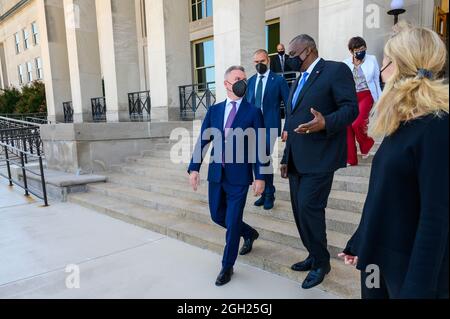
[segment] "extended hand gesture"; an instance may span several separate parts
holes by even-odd
[[[314,116],[314,118],[311,122],[304,124],[301,125],[296,129],[294,131],[299,134],[308,134],[320,132],[326,128],[326,124],[324,116],[319,112],[318,112],[313,108],[311,108],[311,112]]]

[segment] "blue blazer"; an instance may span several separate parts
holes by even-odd
[[[211,162],[209,166],[208,181],[214,183],[221,183],[224,177],[230,184],[242,186],[250,185],[254,182],[253,173],[256,180],[265,180],[265,176],[261,172],[261,167],[268,165],[262,163],[260,157],[256,155],[258,151],[257,143],[259,135],[258,129],[264,129],[264,123],[261,110],[255,107],[243,99],[231,129],[236,129],[241,128],[244,132],[248,129],[254,129],[256,133],[256,142],[249,138],[244,138],[244,154],[237,154],[237,150],[238,145],[237,138],[231,134],[225,139],[224,125],[224,121],[226,101],[212,106],[208,111],[202,125],[200,137],[195,148],[194,153],[189,166],[188,172],[196,171],[199,172],[203,161],[205,152],[210,143],[213,142],[213,148],[211,152]],[[226,150],[224,145],[231,142],[230,138],[234,138],[233,149],[233,163],[222,165],[222,161],[215,161],[216,158],[222,159],[222,153]],[[254,147],[257,152],[254,157],[247,150]],[[237,163],[236,159],[238,155],[243,157],[242,163]],[[214,130],[216,133],[220,132],[220,136],[214,135]],[[216,155],[216,150],[221,152]]]
[[[265,127],[268,129],[267,133],[271,133],[269,129],[276,128],[278,129],[278,137],[281,137],[282,120],[281,122],[281,103],[284,102],[284,105],[287,105],[289,96],[289,87],[284,77],[278,75],[271,71],[270,71],[264,94],[263,103],[263,114]],[[255,106],[256,90],[259,74],[256,74],[249,79],[248,85],[248,89],[246,97],[247,101]]]
[[[321,59],[309,77],[297,100],[296,105],[292,105],[293,96],[298,84],[300,77],[292,87],[286,111],[286,118],[285,129],[288,133],[288,138],[282,164],[294,164],[296,169],[302,174],[325,173],[331,173],[346,166],[347,160],[347,128],[358,118],[359,110],[357,96],[352,72],[344,63],[328,61]],[[298,126],[312,121],[314,117],[311,112],[312,107],[326,118],[326,130],[306,135],[293,132]]]

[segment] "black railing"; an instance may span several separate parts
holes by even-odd
[[[0,175],[8,180],[10,186],[16,185],[24,189],[26,197],[32,194],[44,201],[46,207],[48,203],[43,161],[44,157],[42,139],[41,141],[39,126],[30,126],[7,128],[0,129],[0,167],[6,167],[6,175],[0,171]],[[41,192],[34,190],[29,186],[27,174],[38,175],[42,188]],[[22,181],[13,179],[11,167],[13,166],[18,167],[22,173]],[[33,170],[26,165],[32,162],[38,162],[38,171]],[[16,122],[16,125],[21,124]]]
[[[39,128],[28,127],[26,128],[18,128],[0,129],[0,142],[1,142],[14,148],[17,148],[33,155],[38,153],[43,155],[43,150],[42,141],[40,135]],[[25,157],[26,164],[29,160]]]
[[[133,122],[151,122],[151,100],[149,91],[143,91],[130,93],[128,95],[130,120]]]
[[[99,97],[97,98],[92,98],[91,100],[92,112],[92,116],[93,122],[106,122],[106,102],[105,97]]]
[[[198,109],[202,107],[207,110],[216,103],[215,86],[215,82],[209,82],[209,83],[179,86],[180,110],[180,118],[183,120],[191,120],[195,119]]]
[[[73,115],[74,113],[72,101],[67,101],[69,102],[63,102],[64,121],[64,123],[73,123]]]
[[[8,118],[9,119],[27,122],[38,124],[48,124],[48,119],[47,113],[28,113],[24,114],[0,114],[0,117]]]
[[[284,77],[287,82],[290,88],[291,87],[293,83],[294,84],[296,80],[299,73],[295,72],[286,72],[282,73],[276,73],[279,75],[283,77]]]

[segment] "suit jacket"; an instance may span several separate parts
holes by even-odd
[[[270,67],[272,72],[277,73],[283,73],[283,69],[282,68],[279,54],[275,54],[277,55],[271,56],[270,61],[271,59]],[[289,55],[286,54],[285,57],[285,67],[284,72],[291,72],[292,70],[289,62],[290,58]]]
[[[371,94],[375,103],[380,99],[382,92],[380,84],[380,68],[377,59],[374,55],[367,55],[364,62],[361,67],[366,78],[367,83],[371,92]],[[349,58],[343,61],[349,67],[352,72],[354,67],[352,58]]]
[[[357,268],[364,272],[368,265],[374,264],[379,266],[381,273],[390,287],[390,298],[395,299],[422,299],[449,298],[449,164],[449,114],[442,113],[438,116],[433,114],[402,123],[395,133],[385,138],[373,161],[368,193],[359,227],[344,251],[347,255],[359,256]]]
[[[224,117],[225,113],[226,101],[212,106],[208,111],[202,125],[200,138],[197,144],[189,167],[188,172],[196,171],[199,172],[203,161],[205,152],[210,143],[214,143],[211,153],[211,162],[209,166],[208,181],[214,183],[221,183],[225,177],[230,184],[242,186],[246,185],[250,185],[254,182],[253,173],[256,180],[265,180],[265,176],[262,173],[261,168],[267,165],[262,163],[259,156],[252,156],[258,154],[257,142],[259,135],[258,129],[264,129],[264,122],[261,110],[248,103],[244,98],[240,106],[231,129],[236,129],[241,128],[244,132],[248,129],[254,129],[256,133],[256,142],[249,138],[244,138],[244,154],[237,154],[239,143],[236,138],[231,132],[227,138],[224,131]],[[233,163],[222,165],[222,155],[226,148],[226,144],[232,143],[231,139],[234,139],[232,153],[234,158]],[[239,164],[236,158],[243,155],[243,160]],[[246,151],[253,148],[257,151],[253,154]],[[220,133],[219,136],[213,132]],[[220,159],[215,161],[216,157]]]
[[[295,107],[292,106],[293,96],[301,77],[299,77],[291,89],[288,105],[286,109],[287,115],[285,129],[288,133],[288,137],[282,163],[289,165],[294,164],[297,170],[302,174],[315,173],[330,173],[347,166],[347,127],[355,121],[359,113],[358,103],[353,74],[344,63],[328,61],[321,59],[314,69],[299,96]],[[293,131],[300,125],[312,121],[314,117],[311,112],[312,107],[325,117],[326,129],[320,132],[302,135]],[[295,163],[290,163],[291,158]]]
[[[282,77],[270,71],[264,93],[263,104],[263,111],[264,123],[267,130],[267,135],[270,136],[270,129],[274,128],[278,129],[278,137],[281,137],[282,122],[281,124],[281,103],[284,102],[285,106],[288,102],[289,94],[289,88],[285,79]],[[259,74],[256,74],[249,79],[248,84],[248,89],[246,97],[247,100],[250,104],[255,105],[257,85],[259,80]]]

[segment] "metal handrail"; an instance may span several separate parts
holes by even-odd
[[[130,120],[133,122],[145,122],[143,121],[150,122],[151,120],[151,100],[149,91],[141,91],[139,92],[132,92],[128,94]]]
[[[107,110],[106,105],[106,101],[105,97],[99,97],[95,98],[91,98],[92,116],[93,122],[106,122],[106,114]]]
[[[66,123],[73,123],[73,115],[74,113],[72,101],[66,101],[68,102],[63,102],[64,121]]]
[[[27,197],[32,194],[38,198],[43,200],[45,206],[49,206],[48,201],[44,169],[43,162],[43,157],[38,147],[37,149],[37,154],[34,154],[15,147],[3,142],[0,142],[0,146],[3,150],[3,158],[0,157],[0,160],[4,160],[7,168],[7,175],[0,173],[0,175],[8,180],[10,188],[14,185],[18,186],[24,189],[25,193]],[[35,191],[29,187],[28,183],[27,172],[40,177],[41,184],[42,190],[42,195]],[[26,167],[26,157],[32,157],[37,158],[39,165],[39,174]],[[12,177],[11,169],[11,165],[20,166],[18,167],[22,170],[23,184],[18,181],[15,181]],[[11,158],[10,154],[18,155],[20,162],[15,161],[15,159]]]
[[[215,82],[209,82],[205,83],[179,86],[180,110],[180,118],[183,120],[191,120],[195,119],[198,109],[203,106],[207,111],[212,105],[214,105],[216,101],[215,86]]]

